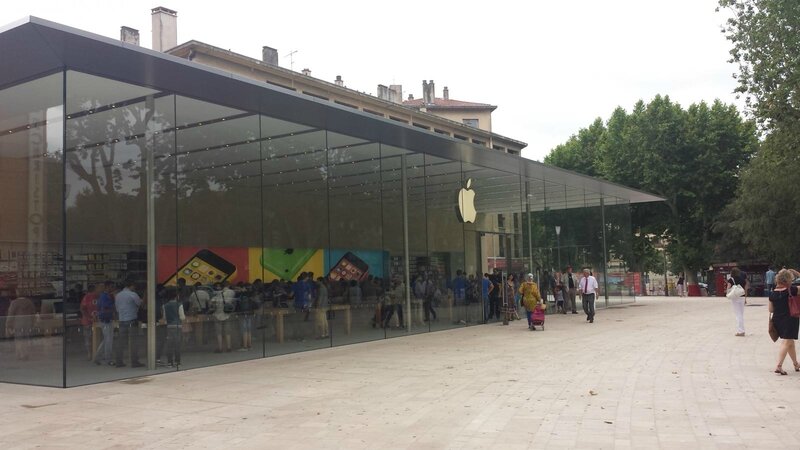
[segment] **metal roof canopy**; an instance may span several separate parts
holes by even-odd
[[[0,28],[0,59],[7,62],[0,65],[0,89],[62,70],[74,70],[133,84],[151,87],[172,93],[274,117],[439,157],[517,174],[524,180],[544,180],[635,203],[665,200],[655,195],[516,156],[503,153],[383,118],[275,86],[259,82],[173,56],[34,17],[27,18]]]

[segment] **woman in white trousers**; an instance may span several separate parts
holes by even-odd
[[[735,286],[740,286],[745,294],[743,295],[730,298],[736,319],[737,327],[735,336],[741,337],[745,336],[744,317],[744,306],[746,302],[747,285],[748,283],[746,277],[738,267],[734,267],[728,279],[728,289],[729,293]]]

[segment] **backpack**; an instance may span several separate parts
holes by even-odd
[[[251,313],[255,309],[253,300],[248,296],[242,296],[238,301],[238,311],[245,313]]]
[[[234,313],[236,310],[236,300],[234,299],[230,302],[226,302],[223,295],[223,312],[226,313]]]

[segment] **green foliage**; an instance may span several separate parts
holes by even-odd
[[[545,162],[563,168],[594,176],[601,174],[596,165],[599,160],[597,154],[600,150],[605,133],[605,127],[601,118],[597,118],[588,128],[582,129],[575,135],[571,136],[567,142],[558,146],[545,158]]]
[[[685,109],[665,96],[656,96],[650,103],[637,102],[629,114],[622,107],[615,110],[605,125],[598,121],[571,138],[566,144],[556,147],[544,162],[658,194],[667,200],[664,204],[633,205],[631,213],[634,229],[639,231],[631,246],[641,270],[659,270],[658,256],[645,236],[650,233],[667,239],[674,270],[696,271],[707,267],[713,260],[716,236],[713,226],[718,215],[733,199],[738,182],[737,174],[750,158],[757,145],[754,124],[743,120],[734,106],[715,101],[711,106],[703,102]],[[592,164],[573,164],[588,157],[594,158]]]
[[[738,64],[740,70],[737,76],[739,83],[737,91],[744,94],[748,105],[759,122],[768,129],[772,128],[771,124],[775,123],[800,121],[800,3],[796,0],[720,0],[720,6],[732,14],[723,30],[733,46],[730,52],[732,63]]]
[[[800,142],[796,138],[800,131],[782,127],[772,131],[766,138],[758,154],[742,174],[739,194],[734,202],[725,210],[724,219],[716,227],[724,232],[729,241],[734,241],[738,236],[741,244],[747,246],[762,259],[778,264],[796,267],[800,261],[795,243],[800,241],[800,230],[798,226],[800,202],[796,187],[800,185]]]
[[[751,112],[767,135],[757,155],[742,174],[736,200],[728,207],[714,228],[725,236],[720,243],[723,252],[736,247],[746,247],[761,259],[779,264],[796,265],[800,260],[794,244],[800,237],[800,199],[795,192],[800,182],[800,161],[798,157],[800,138],[800,2],[796,0],[721,0],[720,5],[733,15],[727,22],[724,32],[733,45],[730,60],[739,66],[737,91],[744,94]]]

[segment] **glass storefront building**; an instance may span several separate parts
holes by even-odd
[[[475,278],[496,268],[506,272],[543,274],[566,266],[591,267],[604,292],[597,306],[633,301],[639,282],[627,269],[631,256],[630,204],[661,200],[655,196],[540,164],[175,58],[31,17],[0,30],[0,311],[0,381],[66,387],[479,324],[485,317],[479,293],[459,294],[458,271]],[[85,314],[97,309],[95,297],[81,314],[81,302],[90,286],[105,290],[105,282],[128,283],[144,300],[131,327],[115,312],[107,328]],[[302,306],[294,303],[300,274],[327,278],[328,301],[318,302],[319,286]],[[178,328],[163,324],[164,304],[171,295],[181,297],[186,317]],[[206,299],[216,296],[208,285],[222,281],[230,282],[233,307],[206,308]],[[107,366],[101,343],[109,328],[113,354],[121,350],[126,367]],[[430,299],[416,295],[413,280],[424,273],[436,291]],[[186,280],[190,290],[170,290],[179,277]],[[180,365],[163,364],[180,347]],[[137,348],[142,368],[130,356]]]

